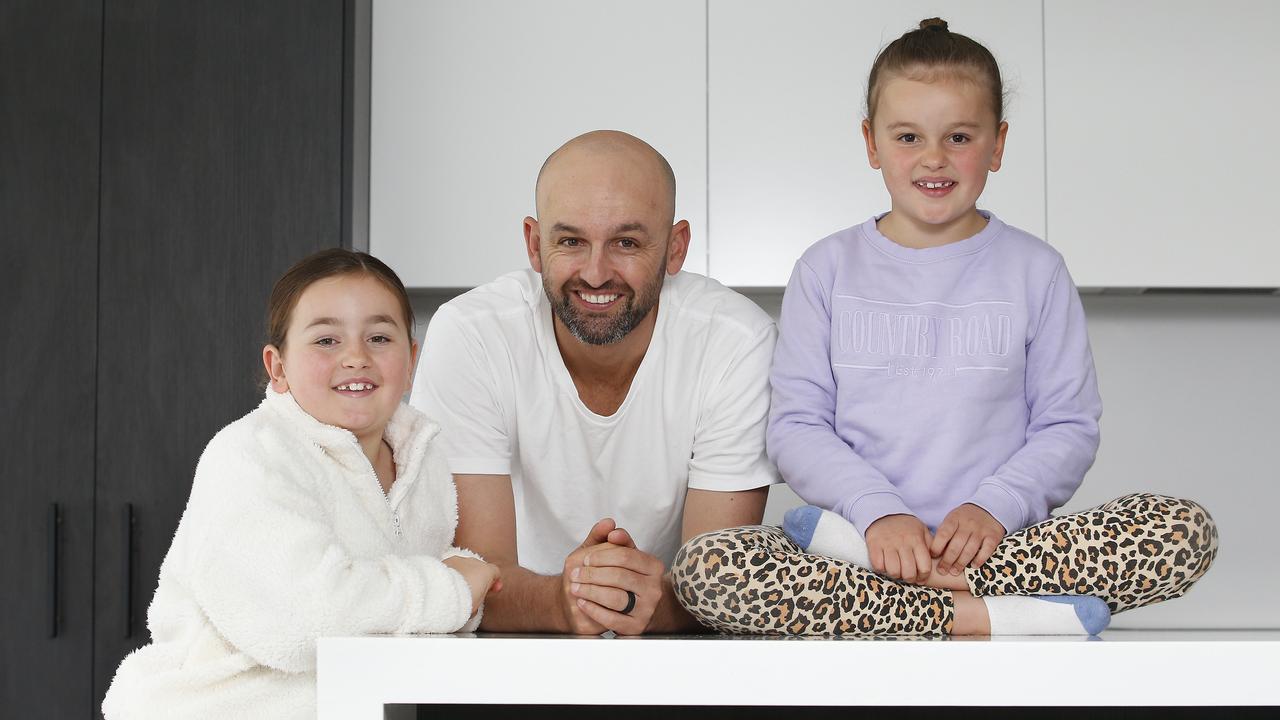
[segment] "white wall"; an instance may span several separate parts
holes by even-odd
[[[1084,300],[1104,404],[1103,440],[1097,461],[1078,494],[1062,511],[1082,510],[1128,492],[1151,491],[1197,499],[1211,511],[1220,527],[1221,549],[1215,567],[1185,598],[1116,617],[1112,627],[1280,628],[1275,608],[1280,592],[1280,564],[1276,560],[1279,541],[1272,518],[1280,501],[1280,296],[1115,295],[1084,296]],[[785,486],[772,490],[765,522],[780,523],[783,512],[800,502]],[[442,299],[440,295],[420,295],[414,298],[420,324],[418,338]],[[769,290],[750,297],[777,318],[782,293]]]

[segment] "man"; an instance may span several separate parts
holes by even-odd
[[[513,273],[452,300],[436,312],[426,336],[412,403],[439,421],[458,491],[459,521],[455,542],[502,566],[503,590],[487,598],[482,630],[631,634],[691,631],[698,627],[673,595],[666,569],[680,544],[706,531],[761,522],[768,486],[778,479],[764,452],[769,366],[777,332],[771,319],[750,301],[703,276],[680,272],[689,245],[689,224],[674,221],[675,181],[668,162],[649,145],[623,132],[599,131],[574,138],[546,159],[535,188],[537,218],[524,218],[524,237],[532,269]]]

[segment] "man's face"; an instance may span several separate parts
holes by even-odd
[[[683,243],[687,243],[687,223],[673,227],[668,189],[650,162],[629,162],[627,155],[592,156],[582,153],[570,153],[544,174],[538,197],[539,219],[526,218],[525,229],[531,263],[542,276],[544,289],[557,318],[578,340],[593,345],[617,344],[649,315],[657,304],[666,274],[677,272],[683,261]],[[670,251],[674,240],[679,257]]]
[[[640,287],[636,288],[620,278],[598,287],[592,286],[579,278],[573,278],[558,286],[550,273],[542,274],[543,286],[555,314],[575,338],[592,345],[607,345],[619,342],[643,320],[656,305],[662,288],[666,256],[664,252],[656,273]],[[584,242],[571,238],[565,238],[570,244]],[[582,252],[591,252],[582,246]]]

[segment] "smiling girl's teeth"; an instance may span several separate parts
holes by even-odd
[[[594,295],[583,293],[579,293],[580,297],[592,304],[605,304],[611,302],[619,297],[617,294],[605,295]]]
[[[348,383],[350,384],[341,385],[336,388],[339,390],[354,391],[373,390],[374,386],[368,383]]]
[[[951,186],[955,183],[951,181],[933,182],[919,181],[915,183],[921,187],[929,189],[938,189]]]

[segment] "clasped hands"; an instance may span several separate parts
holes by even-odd
[[[977,567],[989,558],[1004,536],[1005,530],[1001,523],[981,507],[966,503],[951,510],[932,536],[923,522],[913,515],[899,514],[885,516],[872,523],[867,529],[865,538],[873,570],[880,574],[910,583],[925,582],[933,571],[933,561],[937,558],[937,573],[959,575],[966,566]]]
[[[646,630],[661,600],[664,590],[664,565],[659,559],[638,549],[627,531],[618,527],[610,517],[595,523],[582,544],[566,558],[561,578],[561,602],[569,631],[575,634],[598,634],[611,630],[620,635],[640,635]],[[629,602],[628,590],[635,595],[630,612],[623,614]]]

